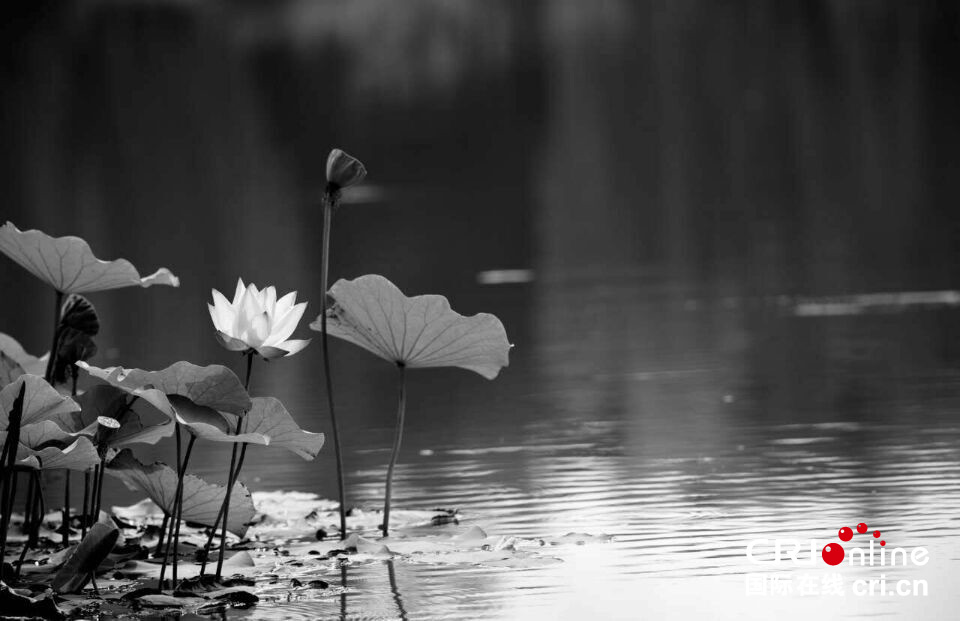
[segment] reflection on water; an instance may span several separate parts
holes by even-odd
[[[613,541],[550,549],[563,563],[523,570],[396,561],[322,571],[332,588],[287,601],[285,584],[256,609],[231,615],[278,618],[750,618],[871,617],[944,618],[959,602],[949,580],[960,557],[960,429],[953,420],[960,396],[960,352],[957,348],[955,175],[959,142],[954,83],[959,12],[954,3],[874,3],[556,2],[386,1],[242,3],[121,3],[34,3],[6,23],[12,51],[2,68],[4,216],[22,227],[83,235],[104,257],[125,256],[147,271],[164,264],[183,276],[180,290],[107,292],[94,297],[104,325],[98,362],[157,369],[179,359],[240,365],[215,344],[204,308],[211,288],[229,289],[238,276],[317,300],[322,161],[335,143],[359,155],[372,170],[367,191],[336,215],[332,276],[384,273],[410,293],[444,292],[459,310],[496,312],[516,344],[509,369],[492,384],[455,370],[410,374],[408,431],[396,480],[395,504],[409,508],[454,507],[493,535],[537,537],[577,532],[613,535]],[[929,581],[929,597],[746,596],[746,544],[756,538],[825,539],[860,520],[880,528],[891,545],[928,548],[930,565],[889,572]],[[392,374],[354,347],[334,343],[352,504],[379,506],[392,429]],[[329,431],[319,391],[320,350],[313,346],[294,358],[256,366],[252,391],[277,395],[307,428]],[[0,265],[5,292],[2,327],[39,353],[46,342],[48,292],[8,263]],[[253,489],[295,488],[334,496],[330,451],[311,464],[253,448],[248,455],[245,477]],[[199,475],[220,478],[227,455],[209,447],[195,457]],[[846,580],[875,577],[868,569],[843,567]],[[136,496],[113,487],[112,500],[128,503]],[[143,457],[171,459],[164,448]]]

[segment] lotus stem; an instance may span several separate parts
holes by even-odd
[[[84,471],[84,489],[82,506],[81,527],[81,540],[86,536],[87,529],[88,513],[90,509],[90,496],[91,474],[91,470]]]
[[[62,511],[62,543],[65,547],[69,545],[70,521],[71,478],[71,474],[70,470],[64,470],[65,474],[64,487],[64,503]]]
[[[71,471],[65,468],[64,493],[64,504],[62,512],[62,543],[65,547],[69,545],[70,531],[70,510],[71,488]],[[78,369],[74,364],[71,369],[71,396],[75,399],[77,395],[78,373]]]
[[[339,507],[340,529],[340,539],[344,540],[346,536],[346,510],[342,455],[339,431],[335,412],[333,388],[329,355],[327,328],[327,299],[329,264],[329,254],[332,223],[332,215],[337,199],[337,192],[328,190],[324,195],[323,206],[324,220],[322,238],[321,281],[321,311],[320,315],[321,329],[321,342],[328,407],[330,415],[336,463]]]
[[[394,441],[389,465],[387,475],[385,495],[384,514],[382,528],[383,536],[388,537],[392,489],[392,483],[393,475],[400,449],[404,424],[406,397],[405,374],[405,367],[402,363],[398,363],[399,374],[398,403],[397,420]]]
[[[168,528],[170,518],[170,514],[165,511],[163,519],[161,524],[159,537],[158,538],[158,542],[154,552],[154,557],[159,557],[163,550],[163,546],[165,539],[165,535]]]
[[[221,530],[221,542],[218,554],[218,559],[215,574],[217,581],[221,577],[222,569],[227,541],[227,528],[229,517],[229,507],[233,486],[239,475],[239,469],[236,467],[237,463],[232,460],[230,472],[228,476],[227,485],[225,492],[224,501],[220,511],[222,518],[220,526]],[[242,419],[238,418],[235,430],[235,435],[239,435],[241,429]],[[234,448],[234,458],[236,455],[237,447],[235,443]]]
[[[218,560],[214,577],[219,580],[221,575],[227,541],[226,534],[229,515],[229,506],[234,485],[239,475],[246,449],[246,442],[240,449],[240,457],[237,461],[238,445],[234,443],[223,504],[214,525],[205,548],[204,560],[201,569],[201,574],[204,572],[209,554],[209,548],[212,542],[213,535],[216,531],[218,521],[220,522],[221,534],[221,541],[218,553]],[[249,390],[254,352],[250,350],[247,354],[247,362],[244,386],[245,390]],[[238,417],[235,429],[235,435],[239,435],[241,430],[242,418]]]
[[[101,508],[102,495],[105,471],[105,465],[102,460],[96,472],[97,477],[95,501],[93,508],[93,523],[95,523],[99,520],[99,516]]]
[[[19,439],[25,393],[26,383],[22,382],[18,395],[9,414],[9,418],[6,441],[3,450],[4,461],[2,471],[2,491],[0,491],[0,501],[2,501],[2,518],[0,518],[0,564],[2,564],[5,554],[7,535],[16,489],[16,474],[15,470],[16,456]]]
[[[179,548],[179,539],[182,517],[183,489],[183,482],[196,436],[191,434],[185,453],[183,461],[178,476],[178,491],[176,499],[176,512],[173,523],[174,527],[173,541],[174,557],[172,568],[172,581],[175,587],[177,581],[178,567],[177,556]]]
[[[178,502],[181,492],[182,478],[180,477],[182,458],[181,453],[182,447],[180,423],[175,421],[176,458],[178,481],[175,489],[174,500],[172,511],[173,516],[172,519],[175,524],[177,513],[177,508]],[[162,588],[164,581],[166,569],[169,558],[173,536],[171,531],[168,535],[159,577],[158,587]],[[174,525],[170,525],[171,530]]]
[[[58,350],[58,343],[60,335],[60,319],[63,297],[63,293],[59,290],[55,291],[54,327],[51,348],[45,372],[45,379],[48,383],[52,382],[52,377]]]
[[[28,493],[28,498],[25,513],[24,528],[28,533],[28,538],[21,552],[17,566],[15,576],[19,580],[26,555],[38,542],[39,534],[39,529],[42,523],[45,510],[41,480],[40,471],[34,470],[29,473],[31,487]],[[27,520],[29,516],[29,527]]]
[[[225,505],[222,504],[219,511],[213,526],[209,533],[207,542],[204,548],[205,551],[202,560],[200,573],[203,574],[208,560],[209,552],[214,537],[218,528],[220,528],[221,522],[224,516]],[[234,476],[227,482],[231,491],[236,484],[243,465],[248,444],[244,443],[241,448],[238,461],[234,470]]]
[[[5,559],[6,534],[9,527],[9,511],[4,510],[2,525],[2,542],[0,542],[0,567]],[[15,498],[16,494],[18,479],[18,473],[14,472],[11,481],[9,504],[12,511],[13,498]],[[6,497],[3,501],[7,502]]]

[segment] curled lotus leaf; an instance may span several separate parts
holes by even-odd
[[[79,437],[71,444],[63,448],[50,446],[37,450],[33,450],[22,459],[18,450],[18,465],[22,465],[33,469],[48,470],[65,469],[85,472],[101,462],[96,449],[87,437]]]
[[[324,443],[324,434],[302,430],[280,401],[273,397],[256,397],[252,399],[253,407],[244,417],[241,430],[244,435],[257,435],[266,439],[263,444],[288,450],[309,461],[316,457]]]
[[[24,374],[25,372],[21,365],[7,355],[0,349],[0,387],[8,385]]]
[[[452,310],[447,299],[439,295],[407,296],[385,277],[378,275],[365,275],[350,281],[342,279],[336,282],[328,293],[335,300],[327,312],[327,330],[329,334],[355,344],[386,360],[409,368],[458,367],[474,371],[488,379],[494,379],[503,367],[507,367],[510,346],[503,324],[495,315],[484,313],[466,317]],[[319,318],[309,325],[314,330],[322,330]]]
[[[4,333],[0,333],[0,354],[19,366],[23,373],[27,373],[42,376],[45,371],[47,363],[47,355],[39,358],[26,352],[22,345],[12,337]],[[5,383],[0,381],[0,386]]]
[[[174,433],[174,419],[163,411],[134,399],[129,393],[110,385],[96,385],[77,398],[82,411],[57,419],[57,423],[66,430],[77,433],[93,430],[92,439],[96,445],[101,447],[110,446],[115,447],[133,443],[154,444],[164,437],[168,437]]]
[[[9,423],[9,414],[22,386],[25,385],[23,409],[21,425],[24,426],[44,420],[55,419],[63,415],[80,410],[80,406],[69,397],[62,395],[41,377],[34,375],[27,374],[18,378],[0,391],[0,430],[6,429]]]
[[[73,443],[62,449],[50,446],[37,450],[17,463],[31,468],[45,470],[65,469],[79,471],[86,471],[99,464],[100,459],[96,449],[87,437],[79,437]]]
[[[79,434],[70,433],[61,428],[56,422],[49,420],[43,421],[23,426],[20,431],[19,440],[21,444],[32,449],[37,449],[45,446],[58,444],[65,445],[69,444],[76,440]],[[0,432],[5,436],[7,432]]]
[[[59,291],[65,293],[85,293],[134,286],[148,287],[154,285],[179,286],[179,279],[166,268],[161,268],[149,276],[141,277],[137,269],[127,260],[104,261],[95,257],[87,242],[78,237],[70,236],[56,238],[37,230],[22,231],[8,221],[0,229],[0,251],[31,273]]]
[[[241,416],[251,405],[249,396],[238,378],[232,371],[221,365],[198,366],[182,360],[160,371],[148,371],[118,367],[99,368],[80,361],[76,364],[91,375],[130,394],[141,398],[172,418],[178,414],[167,396],[176,395],[186,398],[198,405]]]
[[[171,467],[158,462],[148,466],[138,461],[129,449],[124,449],[111,460],[105,472],[122,480],[129,488],[141,490],[168,515],[172,513],[177,483],[177,474]],[[227,487],[206,482],[198,477],[188,474],[183,481],[183,498],[182,515],[184,520],[213,527],[224,500]],[[250,492],[244,485],[237,483],[231,494],[227,530],[242,537],[246,532],[255,512]]]
[[[92,578],[97,569],[113,550],[120,536],[120,531],[115,525],[98,522],[93,525],[91,529],[75,549],[54,577],[52,585],[55,592],[60,593],[78,593]]]
[[[28,425],[21,428],[18,439],[17,460],[18,465],[36,469],[49,469],[64,468],[74,470],[85,471],[100,463],[100,458],[89,438],[65,431],[52,421],[46,420]],[[7,431],[0,431],[0,444],[6,441]]]
[[[209,407],[199,406],[187,399],[171,395],[170,399],[177,410],[176,420],[195,436],[216,442],[239,443],[250,443],[262,445],[270,444],[269,438],[259,433],[246,433],[234,434],[235,423],[231,425],[225,415]]]
[[[84,361],[93,357],[97,352],[97,346],[89,335],[69,327],[62,327],[58,341],[57,356],[54,364],[52,377],[54,384],[63,384],[68,380],[68,376],[76,371],[75,362]]]
[[[95,308],[89,300],[82,295],[72,294],[67,297],[61,308],[60,327],[69,328],[90,336],[96,336],[99,332],[100,327],[99,318]]]

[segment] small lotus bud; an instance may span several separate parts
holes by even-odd
[[[326,167],[326,175],[328,183],[333,191],[343,188],[349,187],[358,183],[364,179],[366,175],[366,170],[364,166],[360,161],[339,149],[333,149],[329,154]]]

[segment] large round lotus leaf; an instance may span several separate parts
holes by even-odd
[[[465,317],[452,310],[447,299],[439,295],[406,296],[389,280],[379,275],[365,275],[351,281],[341,279],[328,291],[335,303],[327,310],[327,330],[330,335],[352,342],[386,360],[411,368],[458,367],[474,371],[488,379],[494,379],[503,367],[507,366],[510,347],[503,324],[493,315],[486,313]],[[314,330],[322,330],[319,318],[309,325]]]
[[[0,251],[58,291],[65,293],[80,293],[100,291],[132,286],[148,287],[152,285],[162,285],[179,286],[179,279],[165,267],[148,276],[142,278],[136,268],[127,260],[104,261],[96,258],[85,240],[72,236],[56,238],[37,230],[22,231],[8,221],[0,229]]]

